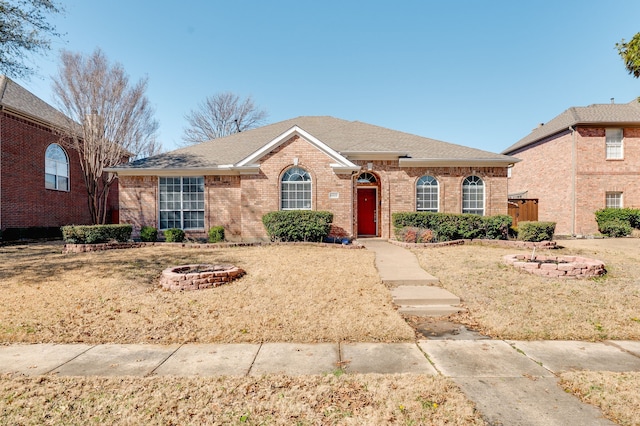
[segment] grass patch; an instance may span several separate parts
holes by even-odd
[[[119,424],[124,421],[128,424],[243,424],[258,425],[377,424],[407,425],[412,424],[447,425],[452,424],[481,425],[485,424],[473,406],[450,380],[437,376],[417,375],[398,375],[286,376],[198,378],[83,378],[44,376],[35,378],[0,376],[0,424]]]
[[[621,425],[634,426],[640,425],[640,419],[638,415],[640,411],[640,395],[638,391],[640,387],[640,372],[617,373],[613,372],[567,372],[560,375],[561,383],[565,390],[578,396],[582,401],[599,407],[608,418]]]
[[[528,254],[532,251],[487,246],[465,245],[414,250],[425,270],[439,278],[443,287],[461,297],[469,312],[453,318],[494,338],[522,340],[550,339],[555,340],[580,340],[597,341],[605,339],[640,340],[640,322],[636,321],[640,302],[640,246],[637,239],[601,239],[597,240],[564,240],[559,243],[566,248],[559,250],[538,250],[535,254],[575,254],[605,261],[608,272],[605,278],[586,280],[574,280],[543,278],[503,265],[501,261],[503,255],[520,252]]]
[[[212,249],[187,249],[163,246],[63,255],[60,243],[0,247],[0,342],[51,343],[159,343],[320,342],[356,341],[361,342],[398,342],[415,340],[413,331],[396,312],[389,293],[380,280],[374,266],[374,254],[368,251],[309,246],[277,246]],[[163,268],[192,263],[232,263],[248,271],[243,278],[218,288],[188,292],[168,292],[157,286]]]

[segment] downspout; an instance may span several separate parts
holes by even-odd
[[[575,130],[574,126],[569,126],[569,131],[571,131],[572,137],[572,157],[571,198],[571,225],[572,235],[575,236],[576,234],[576,224],[577,202],[576,198],[577,172],[577,145]]]

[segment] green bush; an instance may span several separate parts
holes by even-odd
[[[616,208],[605,208],[607,209],[602,209],[595,212],[596,219],[600,232],[605,233],[602,228],[603,225],[613,220],[622,221],[628,223],[631,228],[640,229],[640,209],[636,209],[624,208],[620,209]]]
[[[109,242],[114,240],[118,242],[125,242],[129,240],[132,232],[132,225],[126,224],[120,225],[71,225],[62,227],[63,240],[67,243],[84,244],[93,244]]]
[[[599,225],[600,232],[610,237],[622,237],[631,234],[632,228],[630,224],[626,221],[619,219],[611,219]]]
[[[403,228],[408,227],[412,227],[431,230],[436,241],[447,241],[459,239],[475,239],[479,238],[488,239],[507,239],[510,225],[511,226],[512,218],[506,215],[486,216],[482,216],[471,214],[458,214],[423,212],[399,212],[392,215],[394,229],[396,233]]]
[[[158,229],[154,227],[150,226],[142,226],[141,230],[140,231],[140,237],[141,241],[146,242],[155,242],[157,241],[158,233]]]
[[[223,242],[225,239],[225,231],[223,226],[217,226],[210,228],[208,234],[208,242],[210,243],[214,243]]]
[[[556,223],[551,222],[523,221],[518,223],[518,240],[531,242],[550,241],[553,239]]]
[[[301,241],[320,242],[329,235],[331,224],[333,220],[333,213],[325,211],[291,210],[289,211],[280,211],[270,212],[264,215],[262,220],[269,236],[272,241],[283,241],[287,242],[296,241]]]
[[[164,234],[166,242],[183,242],[185,238],[185,234],[183,230],[178,228],[171,228],[164,231]]]

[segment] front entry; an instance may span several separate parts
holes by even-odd
[[[378,232],[377,225],[377,188],[358,188],[357,191],[358,198],[357,205],[357,222],[358,236],[377,236]]]

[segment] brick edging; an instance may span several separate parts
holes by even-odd
[[[501,240],[483,239],[462,239],[436,243],[408,243],[400,241],[388,240],[389,243],[406,248],[430,248],[469,244],[486,245],[495,245],[504,247],[523,248],[533,249],[534,248],[556,248],[556,241],[527,242],[523,241]]]
[[[294,242],[248,242],[226,243],[178,243],[156,242],[128,242],[124,243],[111,243],[89,244],[65,244],[63,253],[79,253],[121,249],[138,248],[152,246],[168,246],[197,249],[215,249],[235,247],[249,247],[279,245],[309,245],[319,247],[330,247],[344,249],[364,249],[365,247],[359,243],[353,243],[348,245],[333,243]]]

